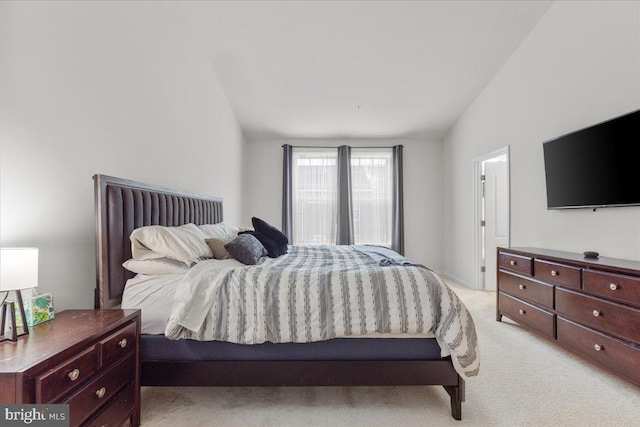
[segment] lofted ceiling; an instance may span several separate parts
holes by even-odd
[[[314,1],[180,2],[181,6],[196,37],[201,43],[248,139],[299,138],[393,138],[412,137],[440,138],[448,131],[500,69],[553,3],[549,1]]]

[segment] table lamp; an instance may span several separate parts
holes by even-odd
[[[22,296],[21,290],[31,288],[37,287],[38,283],[38,248],[0,248],[0,292],[4,292],[15,291],[17,298],[21,316],[23,333],[17,334],[15,301],[6,301],[8,294],[4,298],[2,305],[2,317],[0,334],[0,341],[8,340],[16,342],[18,337],[29,334]],[[5,337],[5,328],[7,320],[7,312],[9,312],[11,319],[11,336]]]

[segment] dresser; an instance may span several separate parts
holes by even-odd
[[[140,395],[139,356],[140,310],[67,310],[56,314],[54,319],[31,328],[30,334],[19,338],[17,343],[6,342],[0,343],[0,404],[69,404],[70,426],[110,426],[119,427],[126,423],[135,427],[140,424]]]
[[[498,271],[496,320],[500,321],[505,316],[541,334],[635,384],[640,386],[640,262],[608,258],[586,258],[581,254],[534,248],[498,248]]]

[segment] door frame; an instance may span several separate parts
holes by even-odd
[[[482,171],[482,164],[486,161],[502,155],[506,155],[507,161],[507,187],[508,225],[507,238],[508,246],[511,245],[511,203],[510,167],[511,163],[510,156],[510,145],[491,152],[473,160],[473,192],[474,196],[473,227],[473,238],[474,242],[472,263],[473,273],[473,285],[476,290],[484,290],[483,275],[481,271],[481,266],[483,243],[481,221],[483,212],[482,205],[482,181],[481,177]]]

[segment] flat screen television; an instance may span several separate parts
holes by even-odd
[[[557,138],[543,143],[544,160],[548,209],[589,208],[640,205],[640,110],[633,112]]]

